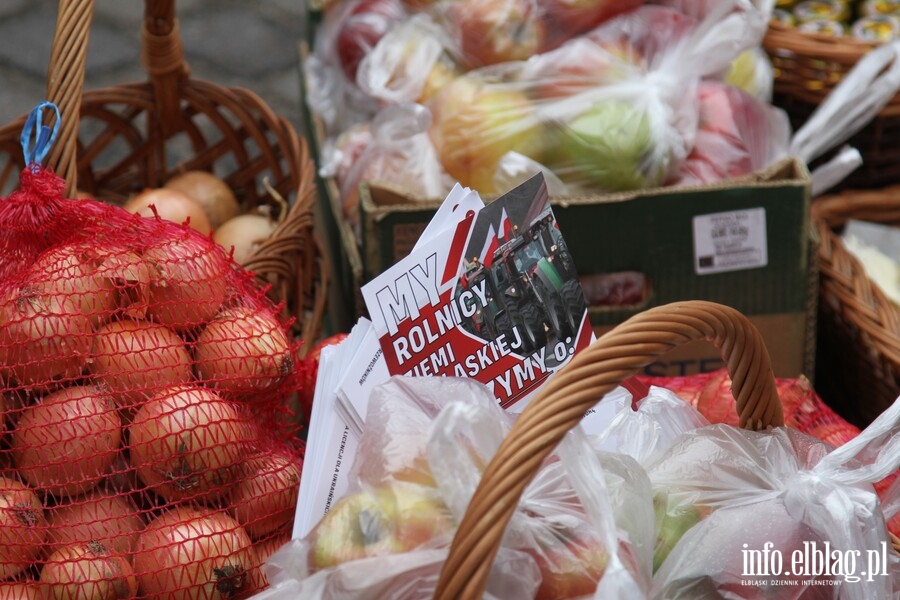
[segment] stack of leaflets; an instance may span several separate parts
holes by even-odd
[[[361,318],[341,344],[322,349],[294,528],[294,538],[305,537],[347,488],[347,474],[366,420],[366,409],[371,390],[392,376],[446,376],[474,378],[490,387],[502,407],[518,414],[551,376],[594,339],[582,288],[573,261],[554,217],[543,175],[537,175],[487,205],[475,191],[456,186],[446,198],[409,255],[361,288],[370,319]],[[600,425],[612,417],[595,410],[584,418]]]

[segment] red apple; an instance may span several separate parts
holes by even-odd
[[[549,25],[548,29],[553,32],[555,36],[572,37],[592,29],[601,23],[619,14],[631,11],[643,4],[646,0],[547,0],[544,4],[544,8]]]
[[[336,54],[343,73],[350,81],[355,82],[357,70],[361,61],[387,32],[394,25],[408,17],[406,11],[400,0],[359,0],[339,21],[336,39]]]
[[[769,164],[779,153],[778,146],[787,146],[786,131],[780,131],[781,120],[776,108],[770,106],[746,92],[726,83],[711,80],[700,82],[697,94],[699,112],[698,129],[693,148],[674,183],[706,183],[748,174]]]
[[[601,539],[590,532],[565,526],[555,526],[551,525],[535,531],[536,545],[523,549],[534,558],[539,568],[541,576],[541,583],[534,600],[555,600],[569,598],[578,598],[592,595],[605,571],[609,560],[609,554]]]
[[[614,40],[610,42],[596,41],[583,37],[579,37],[554,50],[542,54],[529,61],[526,75],[529,81],[534,81],[534,96],[540,100],[551,100],[565,97],[599,87],[624,81],[630,78],[643,76],[642,56],[626,39]]]
[[[662,59],[670,58],[673,50],[680,44],[685,43],[698,24],[696,20],[672,8],[652,5],[645,5],[609,20],[585,34],[590,39],[606,45],[629,43],[644,59],[649,66],[656,67]]]
[[[455,527],[449,510],[438,497],[435,489],[413,484],[394,483],[351,493],[337,501],[315,527],[311,535],[312,548],[311,565],[314,570],[325,569],[342,563],[367,557],[395,554],[411,551],[436,537],[450,532]]]
[[[535,0],[460,0],[451,4],[448,11],[449,29],[457,41],[464,66],[470,69],[515,60],[524,60],[540,51],[544,46],[547,32]]]
[[[543,127],[532,104],[525,93],[513,87],[487,83],[464,74],[446,86],[430,104],[433,120],[430,135],[444,169],[461,184],[484,194],[498,193],[493,179],[501,158],[509,151],[515,151],[535,159],[540,155],[544,143]]]

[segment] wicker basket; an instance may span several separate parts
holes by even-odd
[[[767,350],[759,332],[744,315],[724,305],[703,301],[684,301],[656,307],[634,316],[594,342],[554,376],[524,410],[487,467],[455,535],[437,586],[435,599],[478,598],[483,596],[491,566],[505,531],[523,492],[542,464],[570,429],[576,426],[598,397],[616,387],[620,382],[675,346],[697,340],[708,340],[720,348],[733,384],[732,389],[741,426],[758,430],[783,424],[782,412]],[[895,551],[900,543],[891,536]]]
[[[207,170],[222,178],[234,191],[245,211],[264,204],[278,205],[278,195],[290,205],[287,215],[246,266],[271,288],[274,300],[284,302],[285,317],[296,318],[295,328],[304,353],[321,334],[329,270],[314,229],[313,214],[317,191],[314,167],[305,142],[288,121],[274,113],[257,95],[245,89],[227,88],[191,78],[182,47],[174,0],[146,0],[142,33],[142,62],[149,76],[148,81],[83,92],[87,45],[94,4],[93,0],[60,0],[48,76],[47,99],[58,106],[63,117],[58,137],[46,163],[66,180],[69,197],[78,190],[110,202],[119,202],[148,187],[158,187],[174,174],[187,170]],[[24,161],[19,140],[27,114],[0,128],[0,191],[16,187]]]
[[[900,226],[900,186],[892,186],[878,190],[847,191],[817,199],[812,205],[812,220],[819,234],[820,295],[816,385],[821,397],[847,420],[863,428],[900,396],[900,309],[867,275],[863,265],[846,248],[840,235],[849,218]]]
[[[817,33],[802,32],[791,26],[772,21],[762,44],[774,66],[773,103],[785,109],[795,130],[802,126],[833,89],[864,55],[876,47],[874,43],[863,42],[849,37],[839,37]],[[897,93],[870,123],[849,139],[848,143],[859,150],[864,160],[863,164],[841,184],[846,187],[873,188],[900,182],[900,93]]]

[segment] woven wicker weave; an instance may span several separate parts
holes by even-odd
[[[817,33],[803,32],[783,23],[771,22],[762,44],[771,60],[774,68],[773,102],[786,110],[795,129],[799,128],[843,78],[875,44],[850,38]],[[900,182],[900,93],[897,93],[872,121],[847,142],[859,150],[864,160],[863,165],[848,177],[843,186],[873,188]]]
[[[59,134],[46,163],[66,179],[68,196],[78,190],[106,201],[119,202],[148,187],[160,186],[173,175],[186,170],[206,170],[222,178],[234,191],[244,211],[267,203],[278,208],[278,200],[265,190],[267,185],[290,204],[290,210],[271,237],[256,250],[247,267],[270,285],[274,300],[285,301],[285,316],[297,318],[295,329],[307,348],[320,336],[329,268],[323,256],[312,222],[317,193],[314,167],[306,143],[287,120],[274,113],[260,97],[245,89],[224,87],[192,78],[185,60],[173,0],[146,0],[142,33],[142,61],[149,81],[83,91],[87,45],[94,4],[93,0],[60,0],[47,83],[47,99],[57,104],[63,117]],[[0,128],[0,191],[14,188],[24,163],[19,139],[27,114]]]
[[[817,199],[812,205],[811,215],[821,241],[819,251],[820,275],[819,340],[817,362],[816,385],[822,397],[849,421],[861,427],[868,424],[900,395],[900,309],[868,276],[862,263],[847,250],[840,235],[847,220],[854,219],[900,226],[900,186],[891,186],[880,190],[850,191]]]
[[[543,462],[570,429],[577,425],[586,411],[596,403],[597,398],[616,387],[620,382],[674,347],[695,340],[708,340],[720,348],[733,382],[733,391],[742,426],[758,429],[784,424],[768,353],[760,333],[744,315],[720,304],[703,301],[684,301],[656,307],[634,316],[594,342],[554,376],[524,410],[485,471],[454,538],[448,558],[443,568],[435,597],[441,599],[482,597],[493,560],[500,545],[503,534],[524,490]]]

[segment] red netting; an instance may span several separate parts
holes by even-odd
[[[265,586],[260,564],[290,537],[303,458],[297,420],[287,407],[302,390],[304,375],[295,363],[297,344],[266,291],[216,243],[187,226],[139,216],[94,200],[62,198],[62,181],[51,172],[33,166],[22,173],[20,189],[0,201],[0,410],[5,433],[0,444],[0,579],[36,589],[45,598],[124,598],[128,597],[245,598]]]
[[[860,429],[844,420],[819,397],[807,378],[776,378],[776,384],[784,411],[785,425],[837,447],[851,440],[860,433]],[[731,392],[731,380],[725,368],[711,372],[693,375],[670,377],[637,376],[638,380],[647,385],[655,385],[667,388],[692,405],[711,422],[738,425],[738,419],[733,396]],[[895,473],[875,485],[876,492],[883,498],[899,474]],[[888,528],[894,534],[900,536],[900,514],[889,521]]]

